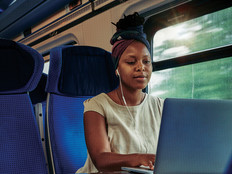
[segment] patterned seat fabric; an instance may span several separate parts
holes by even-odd
[[[118,80],[115,74],[110,53],[100,48],[85,46],[64,46],[55,48],[50,53],[50,64],[47,85],[47,90],[49,98],[47,118],[48,132],[48,137],[50,141],[50,152],[55,172],[58,173],[75,173],[77,169],[83,166],[87,157],[87,152],[84,135],[83,118],[83,101],[102,92],[109,92],[118,86]]]
[[[22,44],[10,40],[0,39],[0,79],[1,83],[0,88],[0,139],[0,173],[48,173],[42,146],[39,135],[38,128],[35,118],[35,116],[31,100],[27,93],[35,89],[41,77],[44,63],[42,56],[38,52],[31,48]]]

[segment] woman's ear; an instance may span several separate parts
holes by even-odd
[[[120,76],[118,69],[116,69],[116,76]]]

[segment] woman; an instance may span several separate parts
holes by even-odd
[[[148,166],[153,169],[160,125],[162,112],[163,100],[159,98],[153,97],[141,91],[147,86],[150,79],[152,71],[151,57],[149,52],[150,48],[149,44],[143,32],[143,25],[144,20],[137,12],[132,15],[126,16],[117,23],[117,31],[111,39],[111,44],[113,45],[112,54],[115,64],[115,74],[119,76],[120,82],[119,87],[107,94],[103,93],[91,99],[84,102],[85,109],[84,112],[84,122],[86,142],[88,153],[88,157],[84,167],[78,170],[77,173],[92,173],[100,171],[119,171],[122,166],[132,167],[141,165]]]

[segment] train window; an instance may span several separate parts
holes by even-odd
[[[50,56],[50,54],[46,54],[48,55],[43,55],[44,61],[44,66],[43,73],[48,74],[50,61],[49,62]]]
[[[151,82],[149,87],[151,91],[148,91],[153,95],[158,96],[164,98],[168,97],[187,98],[217,99],[232,99],[232,65],[231,67],[232,61],[232,57],[221,59],[206,62],[189,65],[157,71],[153,72],[152,75]]]
[[[153,61],[168,59],[169,58],[176,57],[189,54],[195,52],[213,48],[225,45],[232,43],[232,32],[231,28],[232,24],[232,8],[228,8],[223,10],[202,16],[191,20],[174,25],[157,31],[153,38]]]
[[[44,63],[44,66],[43,73],[48,74],[49,68],[49,63],[51,62],[48,61]]]
[[[232,41],[232,31],[230,28],[232,24],[231,17],[232,19],[232,8],[227,8],[215,12],[170,26],[161,29],[154,34],[153,41],[153,71],[149,87],[149,92],[153,95],[165,98],[169,97],[188,98],[217,99],[232,99],[232,53],[231,49]]]

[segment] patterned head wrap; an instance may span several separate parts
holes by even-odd
[[[113,24],[117,26],[117,31],[112,37],[110,41],[110,42],[113,46],[112,51],[112,58],[115,65],[115,69],[117,68],[119,60],[122,54],[129,45],[135,40],[143,43],[147,48],[150,52],[150,45],[146,38],[146,34],[143,32],[143,28],[144,18],[140,16],[139,15],[136,11],[134,14],[126,16],[124,16],[124,19],[120,19],[118,23],[117,24]]]

